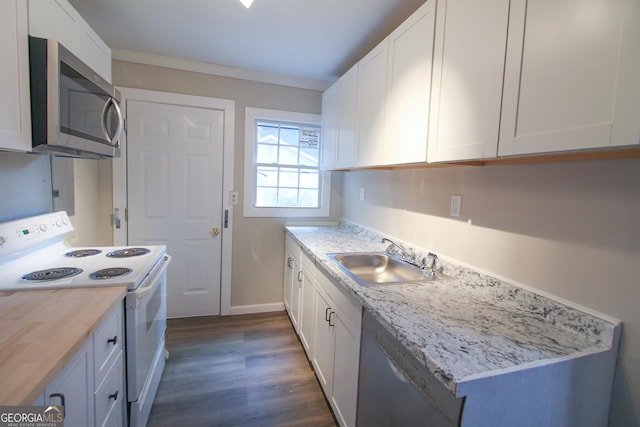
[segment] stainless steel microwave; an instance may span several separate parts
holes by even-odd
[[[42,152],[61,156],[98,159],[116,157],[120,156],[120,137],[124,129],[124,121],[119,104],[119,93],[104,79],[57,41],[30,36],[29,41],[32,135],[32,147],[34,152]]]

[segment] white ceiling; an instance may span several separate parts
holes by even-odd
[[[255,0],[250,9],[246,9],[238,0],[69,0],[75,8],[114,51],[116,59],[119,51],[138,52],[313,80],[332,81],[342,74],[422,4],[426,0]]]

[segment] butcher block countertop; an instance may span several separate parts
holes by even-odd
[[[0,292],[0,405],[31,405],[63,368],[102,322],[106,315],[122,301],[127,291],[127,286],[8,292]]]

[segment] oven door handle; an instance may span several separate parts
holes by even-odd
[[[148,294],[152,292],[156,289],[160,282],[160,280],[157,280],[159,276],[165,272],[167,267],[171,260],[171,256],[166,254],[165,254],[162,261],[159,263],[160,265],[154,268],[144,281],[150,283],[150,284],[141,287],[137,290],[135,292],[136,299],[141,299]]]

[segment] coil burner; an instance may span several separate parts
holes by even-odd
[[[115,277],[126,275],[132,272],[133,270],[128,268],[115,267],[109,268],[99,270],[90,274],[89,277],[92,279],[109,279]]]
[[[72,277],[82,273],[83,270],[79,268],[67,267],[58,267],[49,269],[36,271],[26,274],[22,276],[22,280],[34,282],[49,281],[57,280]]]
[[[81,249],[65,253],[64,256],[74,258],[80,258],[97,255],[101,253],[102,253],[102,251],[97,249]]]
[[[126,258],[144,255],[149,253],[151,251],[146,248],[135,247],[133,248],[127,248],[113,251],[108,253],[106,257],[117,258]]]

